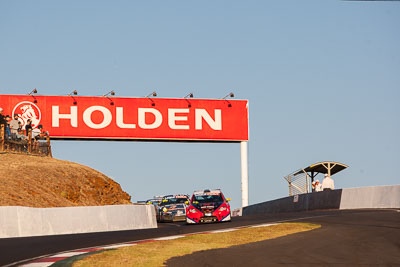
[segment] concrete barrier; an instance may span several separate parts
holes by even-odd
[[[343,189],[342,197],[341,198],[340,209],[353,209],[376,208],[400,208],[400,185],[396,185],[392,186],[375,186],[371,187],[355,188]]]
[[[297,195],[260,203],[244,207],[242,212],[243,216],[270,213],[279,213],[305,211],[331,209],[354,209],[377,208],[400,208],[400,185],[396,185],[392,186],[380,186],[356,188],[345,189],[341,189],[330,191],[317,192]]]
[[[114,231],[153,228],[157,228],[154,205],[111,205],[109,206],[73,207],[51,208],[37,208],[10,206],[6,206],[0,207],[0,238],[53,235],[82,233],[112,231]]]
[[[340,205],[341,191],[343,190],[334,190],[330,191],[318,192],[287,197],[275,200],[265,202],[244,207],[242,212],[243,216],[267,213],[276,213],[295,212],[312,210],[325,209],[338,209]]]

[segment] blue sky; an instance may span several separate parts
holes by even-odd
[[[233,91],[237,99],[248,99],[250,104],[249,181],[250,204],[287,196],[288,190],[284,176],[297,169],[319,161],[331,160],[347,164],[351,167],[334,177],[337,188],[399,184],[398,163],[400,156],[400,52],[400,2],[318,1],[265,1],[0,1],[0,94],[26,94],[36,87],[41,95],[65,95],[74,89],[84,96],[101,95],[113,89],[118,96],[141,97],[155,90],[160,97],[182,97],[192,91],[197,98],[220,98]],[[221,188],[232,201],[233,208],[241,205],[240,144],[109,142],[77,142],[53,141],[54,157],[87,165],[112,177],[136,200],[143,200],[157,194],[186,193],[205,188]]]

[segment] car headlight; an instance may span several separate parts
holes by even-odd
[[[218,211],[224,211],[228,208],[226,207],[222,207],[218,209],[220,210]]]
[[[163,210],[163,212],[167,212],[169,210],[165,207],[161,210]]]

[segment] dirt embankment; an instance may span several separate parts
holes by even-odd
[[[15,154],[0,154],[0,206],[54,207],[81,206],[113,205],[116,204],[131,204],[129,195],[121,189],[120,185],[103,174],[88,167],[71,162],[44,157]]]

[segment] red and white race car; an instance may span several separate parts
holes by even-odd
[[[222,193],[220,189],[210,190],[207,189],[202,191],[195,191],[192,196],[189,204],[186,210],[186,223],[191,224],[217,222],[231,221],[231,212],[229,203],[230,199],[226,199]]]

